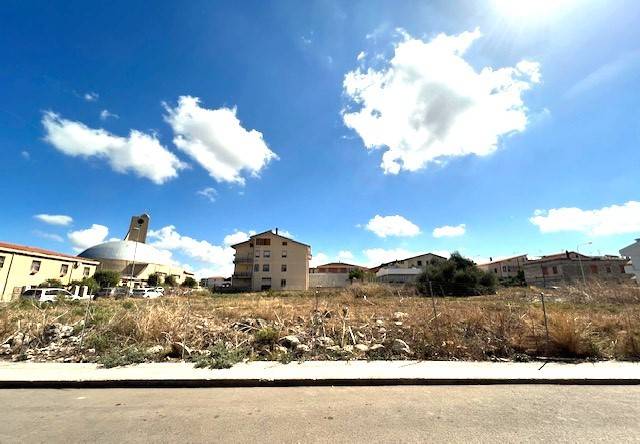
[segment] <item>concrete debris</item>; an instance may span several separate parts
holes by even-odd
[[[384,325],[384,321],[380,319],[376,320],[376,323],[375,323],[377,327],[383,327]]]
[[[396,352],[397,353],[412,354],[411,350],[406,342],[400,339],[395,339],[393,342],[392,347],[392,351]]]
[[[335,343],[333,339],[329,337],[325,336],[321,336],[316,338],[316,342],[320,347],[327,348],[333,346]]]
[[[283,345],[290,348],[294,348],[299,344],[301,343],[300,339],[297,336],[293,335],[288,335],[281,338],[280,338],[279,342]]]
[[[361,352],[366,352],[370,349],[368,345],[360,343],[359,343],[354,346],[354,348],[357,350]]]
[[[380,350],[385,348],[384,345],[380,344],[373,344],[369,349],[370,353],[372,351]]]
[[[158,355],[162,354],[165,350],[163,346],[161,345],[156,345],[146,349],[145,353],[148,355]]]
[[[304,344],[298,344],[295,348],[296,352],[302,353],[311,351],[310,350],[310,348],[308,345]]]
[[[394,320],[399,321],[397,320],[402,320],[408,317],[410,315],[407,313],[397,311],[399,312],[394,312],[393,316]]]

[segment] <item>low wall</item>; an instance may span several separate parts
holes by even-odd
[[[309,273],[309,288],[340,288],[347,287],[350,283],[349,277],[348,273]]]

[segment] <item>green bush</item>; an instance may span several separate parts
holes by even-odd
[[[147,282],[150,287],[156,287],[160,285],[160,277],[158,273],[153,273],[151,274],[150,274],[147,280]]]
[[[182,284],[183,287],[192,288],[196,287],[197,285],[197,283],[195,279],[189,276],[188,278],[187,276]]]
[[[464,257],[455,251],[447,261],[433,261],[428,265],[423,273],[419,275],[416,284],[419,291],[425,295],[430,295],[430,282],[435,296],[443,294],[450,296],[464,296],[486,294],[493,294],[496,290],[497,281],[494,274],[479,269],[474,262]]]
[[[59,288],[63,287],[63,283],[58,279],[47,279],[37,287],[44,288]]]
[[[175,287],[176,285],[176,281],[174,276],[172,275],[167,275],[164,280],[164,284],[167,286],[171,287]]]
[[[264,327],[257,331],[256,332],[254,337],[255,341],[258,345],[272,345],[276,343],[278,339],[279,335],[278,331],[273,328],[269,327]]]
[[[101,289],[99,285],[93,277],[86,277],[88,278],[84,278],[80,281],[76,280],[72,281],[69,285],[72,286],[76,285],[79,286],[87,286],[89,290],[89,294],[94,294],[97,290]]]
[[[94,273],[93,278],[98,284],[101,288],[105,288],[116,287],[119,283],[121,279],[121,274],[115,271],[101,270],[103,271],[98,271]]]

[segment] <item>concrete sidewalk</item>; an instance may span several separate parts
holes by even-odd
[[[593,363],[568,364],[548,362],[541,370],[542,362],[516,363],[430,361],[309,361],[301,363],[253,362],[238,364],[230,369],[197,369],[190,363],[148,363],[131,366],[105,369],[92,364],[40,363],[0,363],[0,388],[69,387],[224,387],[374,385],[472,385],[505,384],[588,384],[626,385],[640,384],[640,363],[610,361]]]

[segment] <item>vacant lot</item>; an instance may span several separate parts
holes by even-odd
[[[636,286],[607,286],[594,284],[586,288],[570,287],[545,291],[548,332],[547,338],[539,288],[503,288],[496,295],[464,298],[428,298],[417,296],[412,288],[394,288],[377,285],[355,286],[341,291],[316,293],[312,292],[218,295],[202,292],[153,300],[101,300],[88,303],[62,302],[47,308],[17,301],[0,309],[0,354],[6,359],[22,360],[95,361],[108,365],[119,365],[133,362],[187,359],[206,366],[223,367],[243,359],[265,359],[285,361],[301,359],[431,359],[489,360],[494,359],[524,360],[544,357],[590,359],[640,359],[640,288]]]

